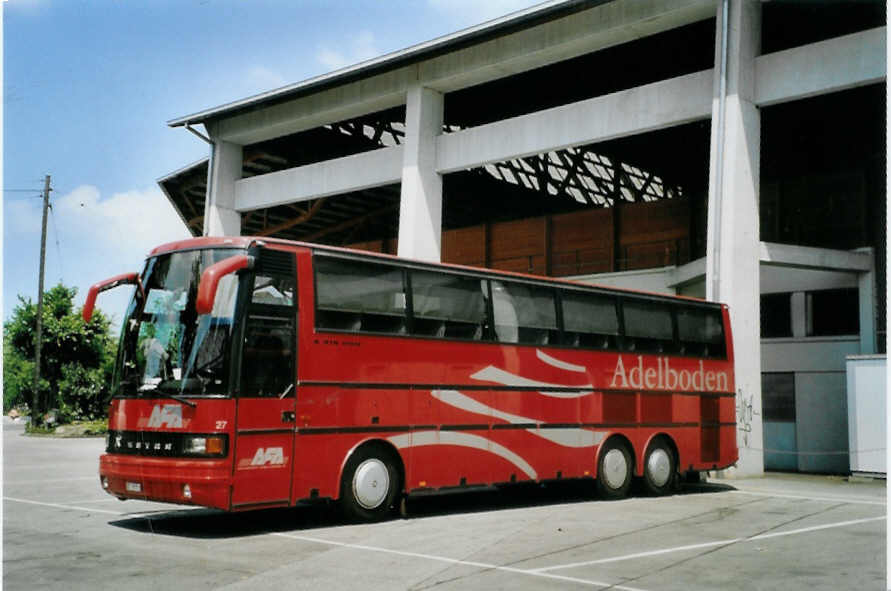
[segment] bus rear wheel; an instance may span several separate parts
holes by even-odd
[[[645,454],[643,483],[646,490],[651,495],[660,496],[668,494],[672,491],[676,481],[677,461],[671,448],[664,438],[653,440]]]
[[[602,447],[599,457],[596,483],[599,494],[608,499],[620,499],[626,497],[631,487],[633,466],[631,453],[625,443],[619,439],[611,439]]]
[[[346,464],[341,485],[341,504],[344,512],[348,518],[363,521],[377,521],[385,518],[393,511],[400,486],[400,475],[390,454],[378,446],[370,445],[356,450]]]

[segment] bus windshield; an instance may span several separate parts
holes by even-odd
[[[201,273],[209,266],[243,251],[235,249],[207,249],[169,253],[149,258],[141,277],[144,292],[135,291],[124,320],[114,380],[114,395],[219,395],[228,393],[229,379],[229,348],[233,328],[239,276],[232,274],[221,279],[211,314],[198,316],[195,305]]]

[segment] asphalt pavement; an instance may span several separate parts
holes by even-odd
[[[535,486],[410,499],[407,517],[376,524],[346,524],[333,509],[319,506],[238,514],[140,501],[119,501],[102,492],[96,471],[104,440],[25,437],[23,424],[5,420],[3,438],[3,589],[225,589],[229,590],[282,589],[368,590],[381,589],[615,589],[619,590],[802,589],[885,589],[886,506],[884,481],[851,481],[838,477],[770,474],[758,479],[716,481],[683,487],[679,494],[661,498],[638,496],[620,501],[598,500],[587,483]]]

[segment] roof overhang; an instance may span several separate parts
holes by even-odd
[[[551,0],[535,6],[444,36],[303,81],[168,121],[168,126],[173,127],[191,126],[266,107],[406,66],[513,32],[525,29],[596,6],[608,3],[615,0]]]

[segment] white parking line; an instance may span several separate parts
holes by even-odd
[[[95,503],[120,503],[122,500],[109,496],[108,498],[96,499],[85,499],[79,500],[67,501],[60,504],[67,505],[92,504]]]
[[[496,570],[536,577],[578,583],[583,585],[613,589],[621,591],[646,591],[639,588],[631,587],[586,579],[515,568],[433,555],[410,552],[357,544],[353,544],[283,533],[273,533],[267,535],[282,537],[302,541],[340,547],[405,556],[480,568],[488,570]],[[21,503],[68,510],[75,510],[93,513],[101,513],[130,518],[144,518],[150,514],[131,514],[114,511],[64,504],[43,502],[4,496],[3,500]]]
[[[441,556],[404,551],[365,545],[340,542],[305,536],[281,533],[274,533],[270,535],[308,542],[360,550],[390,554],[423,559],[451,564],[475,567],[488,570],[495,570],[512,573],[577,583],[585,585],[625,591],[644,591],[638,588],[579,578],[553,574],[534,570],[530,570],[451,558]]]
[[[101,513],[119,516],[125,516],[129,518],[138,518],[145,517],[147,514],[137,513],[129,513],[93,508],[81,507],[81,506],[42,502],[12,497],[4,496],[2,500],[48,507],[71,510],[75,510],[93,513]]]
[[[589,566],[654,556],[671,553],[717,546],[724,546],[739,543],[793,535],[834,528],[843,527],[886,519],[885,515],[881,516],[840,522],[764,534],[747,537],[721,540],[690,545],[679,546],[600,559],[545,567],[531,570],[526,572],[545,573],[554,570],[567,569],[582,566]]]
[[[779,494],[761,489],[743,489],[737,490],[726,491],[731,493],[758,496],[818,501],[835,502],[839,502],[851,504],[861,504],[881,506],[886,506],[885,500],[879,501],[874,501],[863,499],[848,497],[816,496],[785,494]]]
[[[4,486],[14,485],[37,484],[60,482],[82,481],[89,480],[94,480],[99,484],[99,477],[97,476],[48,479],[23,480],[19,481],[15,480],[4,480]]]
[[[588,586],[615,589],[621,591],[645,591],[639,588],[556,574],[549,571],[616,562],[690,550],[748,542],[793,535],[872,522],[887,519],[886,515],[874,517],[845,521],[739,538],[728,539],[660,549],[588,561],[571,563],[533,569],[526,569],[452,558],[442,556],[327,540],[320,538],[283,533],[271,533],[266,535],[282,537],[299,541],[353,549],[397,555],[453,564],[576,583]],[[100,513],[130,518],[146,518],[150,513],[131,513],[84,507],[72,504],[50,503],[5,496],[3,500],[27,504],[92,513]],[[744,494],[761,496],[876,505],[885,505],[877,502],[837,497],[816,497],[800,495],[785,495],[756,491],[729,491]],[[101,501],[78,501],[84,503],[102,502]]]

